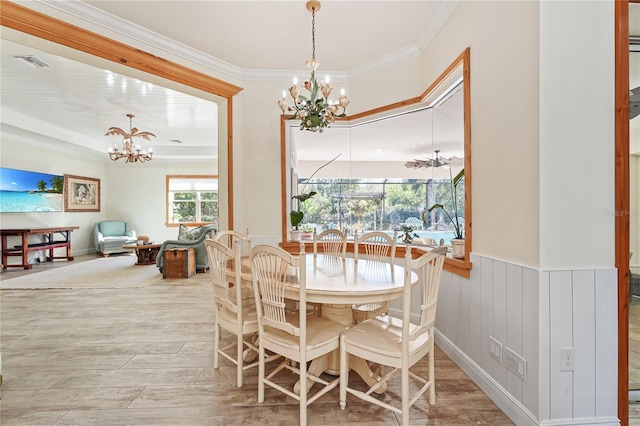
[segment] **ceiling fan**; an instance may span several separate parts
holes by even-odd
[[[423,168],[434,167],[434,168],[452,165],[453,166],[462,165],[462,161],[459,157],[445,158],[440,158],[439,155],[440,150],[435,150],[435,159],[421,160],[416,159],[413,161],[408,161],[405,163],[405,167],[410,168]]]

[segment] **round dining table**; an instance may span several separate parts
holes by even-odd
[[[387,261],[379,261],[360,258],[356,261],[353,257],[306,253],[306,298],[308,302],[321,304],[321,316],[339,323],[347,328],[353,325],[352,305],[362,304],[388,301],[401,296],[403,292],[405,268]],[[314,359],[309,367],[308,371],[317,376],[323,373],[339,375],[340,366],[339,349],[326,356]],[[348,366],[357,373],[367,384],[372,385],[378,380],[379,376],[373,372],[365,360],[357,357],[350,357]],[[242,260],[242,285],[252,285],[252,279],[249,258]],[[285,291],[285,298],[299,300],[299,287],[296,283],[295,274],[291,273],[291,287]],[[418,275],[411,271],[411,285],[418,283]],[[297,393],[299,385],[295,385]],[[380,389],[379,394],[386,390]],[[227,273],[232,272],[230,267]]]

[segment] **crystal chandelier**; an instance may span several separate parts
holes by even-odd
[[[330,85],[328,76],[321,85],[316,79],[315,72],[319,64],[315,57],[315,12],[320,9],[320,1],[311,0],[306,3],[306,9],[312,12],[312,59],[305,63],[311,71],[310,79],[305,81],[299,88],[297,84],[297,79],[294,79],[294,84],[288,89],[293,101],[292,105],[288,105],[286,101],[286,91],[283,91],[283,97],[277,102],[284,116],[286,112],[292,113],[286,119],[300,119],[300,129],[315,132],[323,132],[324,128],[330,127],[330,123],[334,122],[336,118],[344,117],[346,108],[350,102],[343,90],[337,102],[330,101],[329,97],[333,89]],[[300,89],[306,89],[309,93],[308,97],[300,94]],[[338,113],[341,107],[343,112]]]
[[[105,136],[116,135],[121,135],[123,138],[122,142],[123,148],[121,152],[116,145],[107,152],[111,160],[115,161],[124,158],[126,163],[140,162],[143,163],[152,160],[153,153],[151,147],[148,153],[141,150],[140,145],[134,145],[133,138],[138,137],[151,141],[150,136],[156,137],[154,133],[148,132],[138,132],[138,129],[132,126],[132,118],[136,116],[132,114],[127,114],[130,120],[130,129],[129,133],[117,127],[113,127],[109,128]]]

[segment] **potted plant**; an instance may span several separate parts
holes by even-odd
[[[460,217],[458,213],[457,194],[457,187],[464,176],[464,169],[462,169],[456,176],[450,179],[453,200],[453,216],[450,215],[445,209],[443,204],[433,204],[427,211],[422,213],[422,220],[426,227],[427,219],[426,213],[431,212],[436,209],[442,210],[453,226],[455,237],[451,241],[454,258],[465,258],[465,244],[462,226],[459,221]]]
[[[404,223],[400,225],[400,231],[403,233],[397,237],[400,238],[402,242],[406,244],[410,244],[413,240],[415,238],[419,238],[418,234],[414,232],[416,229],[416,227],[408,225]]]
[[[292,198],[297,200],[298,204],[298,209],[290,211],[290,216],[292,227],[294,228],[291,232],[291,240],[294,242],[298,242],[301,238],[301,234],[300,225],[302,222],[304,217],[304,213],[301,209],[303,203],[307,201],[318,193],[315,191],[311,191],[308,193],[303,193],[299,195],[293,196]],[[303,191],[306,186],[306,182],[304,187],[303,185]]]
[[[310,180],[322,169],[337,159],[341,154],[338,155],[317,169],[315,171],[306,181],[299,195],[292,196],[292,199],[297,200],[297,210],[290,211],[290,218],[293,229],[290,231],[291,235],[291,241],[296,242],[300,241],[301,237],[300,234],[301,232],[299,227],[304,218],[304,213],[302,210],[302,204],[310,199],[318,193],[315,191],[311,191],[307,193],[303,192]]]
[[[313,235],[314,227],[308,224],[305,224],[301,226],[301,233],[300,238],[304,240],[305,239],[312,239]]]

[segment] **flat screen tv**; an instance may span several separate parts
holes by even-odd
[[[64,180],[63,176],[0,167],[0,213],[19,212],[61,212],[63,205],[63,194]]]

